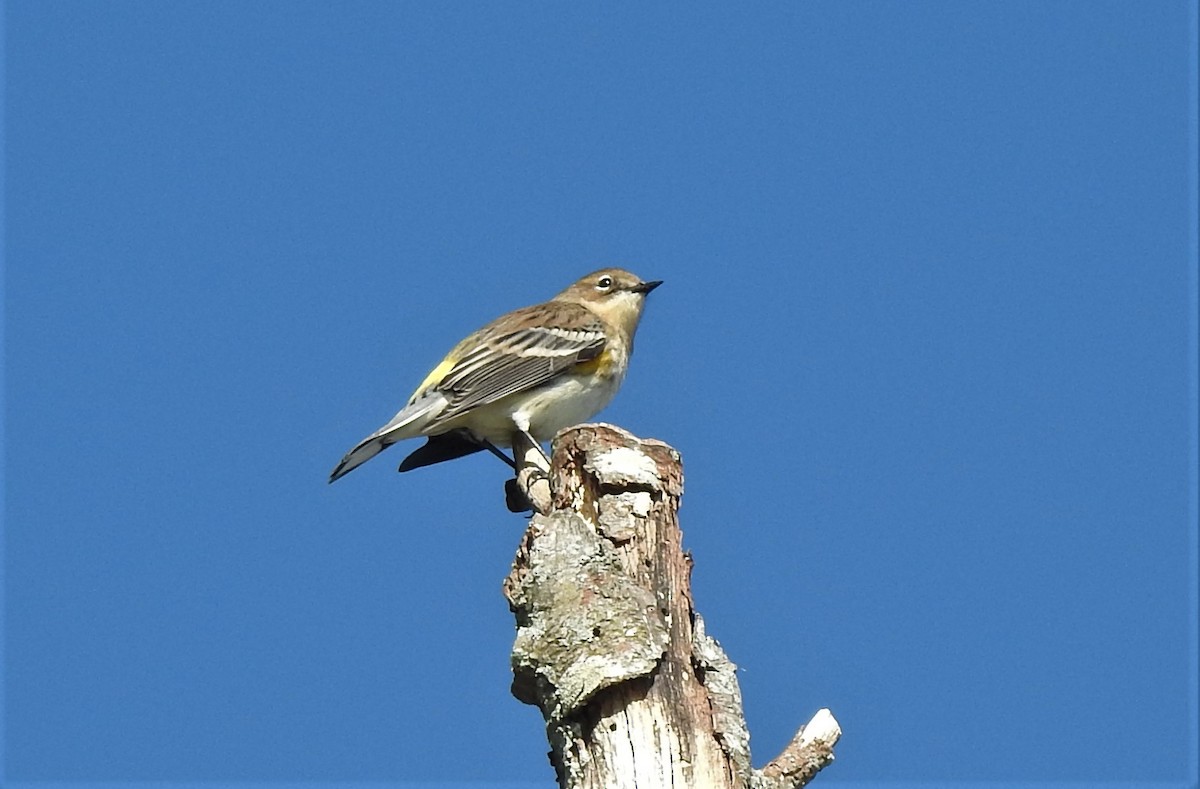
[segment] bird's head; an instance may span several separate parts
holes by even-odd
[[[578,303],[595,313],[604,321],[618,327],[630,337],[634,334],[644,306],[646,295],[660,285],[662,281],[644,281],[630,272],[617,268],[605,268],[584,276],[559,294],[555,299]]]

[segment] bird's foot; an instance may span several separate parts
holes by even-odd
[[[513,437],[516,477],[506,483],[506,504],[511,512],[524,512],[533,511],[544,514],[550,511],[551,498],[549,472],[551,463],[538,442],[525,431],[518,431]]]

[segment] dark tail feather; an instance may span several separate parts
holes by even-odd
[[[366,439],[347,453],[335,468],[331,474],[329,481],[331,483],[340,478],[388,447],[391,444],[378,436]]]
[[[484,450],[486,447],[466,434],[458,431],[452,431],[447,433],[429,437],[426,443],[406,457],[397,470],[403,472],[434,464],[459,458]]]

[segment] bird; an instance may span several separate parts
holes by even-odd
[[[509,312],[462,339],[426,377],[395,416],[348,451],[330,474],[330,484],[401,440],[424,436],[428,441],[405,458],[397,470],[402,472],[488,450],[516,469],[516,463],[500,450],[521,434],[536,448],[566,427],[590,419],[611,401],[624,379],[647,295],[663,281],[646,281],[621,268],[603,268],[582,277],[548,301]]]

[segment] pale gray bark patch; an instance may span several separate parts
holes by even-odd
[[[622,569],[605,541],[575,512],[559,511],[548,517],[537,515],[529,528],[539,534],[529,551],[521,584],[512,590],[510,601],[520,616],[512,657],[515,693],[524,701],[547,705],[542,711],[551,717],[564,717],[589,700],[599,689],[650,673],[664,653],[668,637],[667,626],[652,593],[636,585]]]

